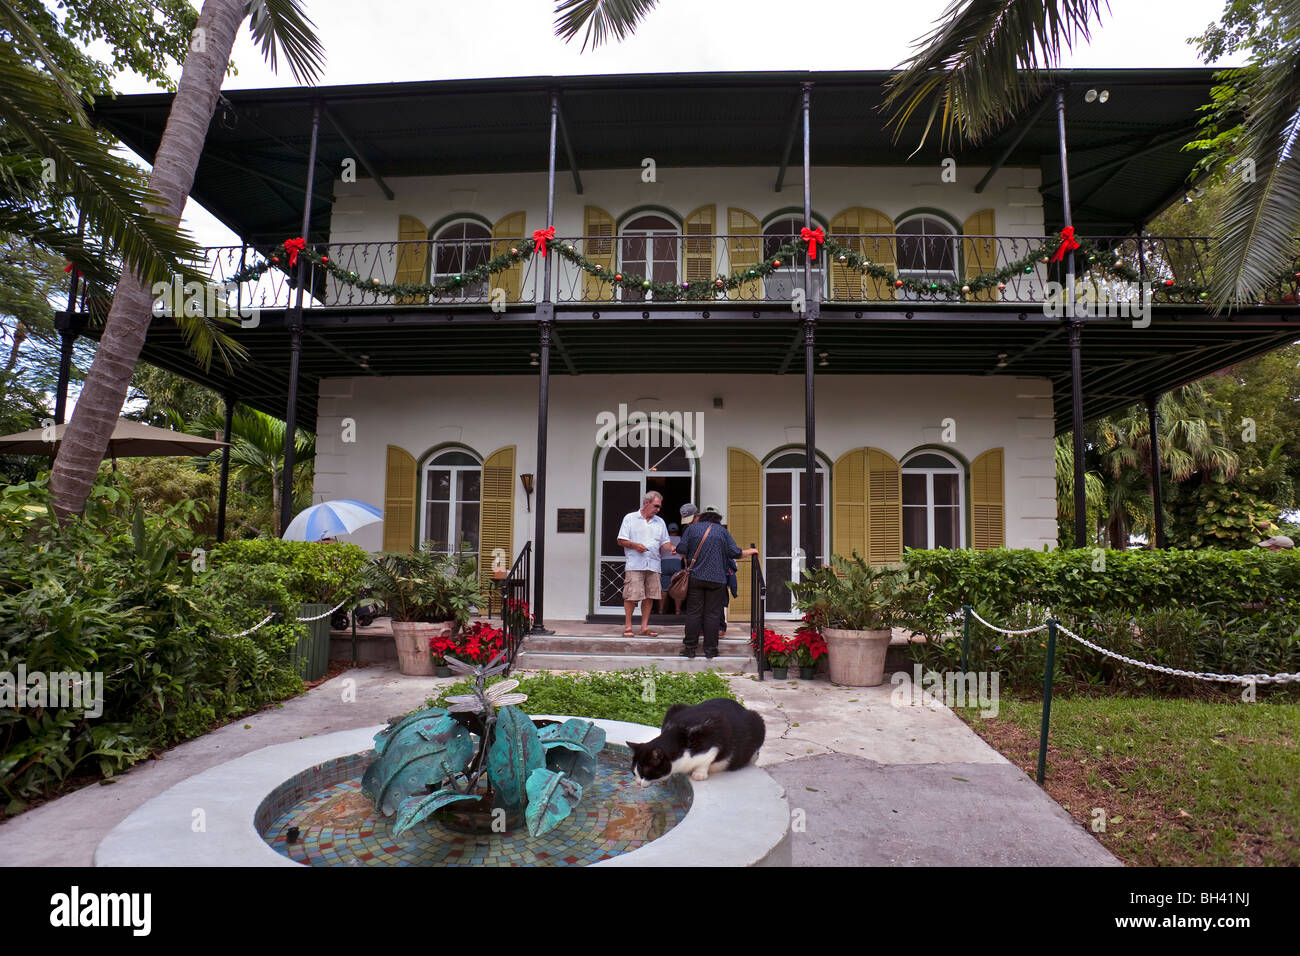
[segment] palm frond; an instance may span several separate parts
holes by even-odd
[[[0,122],[22,138],[36,155],[52,160],[56,182],[76,199],[90,226],[109,244],[125,266],[149,282],[166,282],[178,273],[191,282],[205,279],[188,264],[200,258],[200,250],[175,222],[146,210],[162,203],[148,188],[136,167],[112,155],[90,130],[67,121],[61,95],[52,80],[15,61],[13,49],[0,44]]]
[[[73,121],[84,127],[90,127],[90,122],[85,113],[82,98],[74,89],[72,82],[55,56],[47,48],[40,36],[23,15],[18,12],[8,0],[0,0],[0,22],[14,37],[31,47],[49,72],[62,95],[64,105]]]
[[[261,51],[274,72],[277,68],[277,52],[282,52],[296,81],[305,84],[315,83],[323,71],[325,56],[323,47],[315,32],[315,24],[306,15],[301,6],[301,0],[249,0],[246,11],[253,40],[261,45]]]
[[[1300,165],[1294,153],[1300,128],[1300,43],[1283,53],[1266,59],[1247,86],[1248,114],[1239,149],[1240,160],[1254,162],[1254,179],[1243,174],[1232,177],[1233,187],[1221,213],[1215,232],[1221,237],[1215,252],[1215,267],[1211,282],[1211,295],[1216,313],[1255,298],[1282,270],[1291,271],[1297,252],[1294,239],[1300,231]],[[1300,27],[1300,0],[1284,0],[1277,16],[1293,30]]]
[[[917,149],[921,148],[940,114],[940,135],[943,146],[953,139],[974,144],[1018,114],[1042,93],[1050,78],[1042,73],[1057,68],[1063,49],[1071,49],[1078,40],[1089,40],[1091,25],[1100,18],[1101,0],[953,0],[932,32],[917,43],[918,51],[896,69],[883,105],[890,114],[896,140],[910,117],[928,104],[928,116]]]
[[[614,40],[621,41],[627,36],[633,33],[639,24],[657,4],[657,0],[560,0],[556,6],[556,26],[555,35],[568,42],[580,32],[585,30],[582,51],[590,44],[594,50],[613,36]]]

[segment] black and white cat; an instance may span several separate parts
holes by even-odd
[[[633,754],[633,773],[642,787],[673,773],[689,773],[693,780],[705,780],[711,773],[740,769],[755,759],[765,738],[765,726],[761,716],[732,700],[717,697],[694,706],[675,704],[667,710],[659,737],[644,743],[627,743]]]

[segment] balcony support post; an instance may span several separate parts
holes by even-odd
[[[533,633],[551,634],[544,626],[545,556],[548,415],[549,407],[549,368],[555,305],[551,300],[551,257],[555,253],[551,252],[542,259],[543,286],[542,300],[537,307],[539,330],[539,382],[537,460],[535,470],[535,485],[536,507],[533,548],[535,555],[534,567],[532,613],[534,617]],[[548,161],[547,228],[553,224],[554,211],[557,133],[559,113],[559,90],[553,88],[551,95]]]
[[[74,315],[78,312],[77,304],[80,274],[74,266],[70,271],[70,282],[67,302],[68,328],[60,328],[60,358],[56,391],[55,424],[61,425],[66,423],[66,410],[72,359],[76,336]],[[85,220],[84,211],[80,211],[78,219],[78,239],[84,236]]]
[[[1157,410],[1159,394],[1154,391],[1145,396],[1150,434],[1151,473],[1154,516],[1154,547],[1161,550],[1167,546],[1162,501],[1161,472],[1158,430],[1157,425]]]
[[[1085,460],[1083,428],[1083,403],[1081,377],[1081,335],[1083,323],[1080,319],[1071,318],[1068,323],[1069,345],[1071,364],[1072,429],[1073,465],[1073,491],[1075,515],[1075,547],[1082,548],[1086,546],[1088,536],[1087,531]]]
[[[805,512],[801,528],[801,539],[806,568],[816,568],[821,547],[821,524],[817,519],[817,507],[820,488],[817,481],[816,466],[815,366],[814,362],[815,330],[820,304],[820,284],[814,282],[811,256],[804,255],[804,298],[803,319],[805,371],[805,406],[806,494],[803,498]],[[810,116],[812,83],[802,83],[801,88],[801,106],[803,130],[803,196],[805,225],[812,229],[811,207]],[[824,245],[818,252],[821,257],[826,255]]]
[[[286,312],[286,320],[290,333],[291,352],[285,427],[280,513],[280,533],[285,531],[293,518],[293,491],[296,449],[297,407],[303,331],[303,297],[309,274],[307,266],[309,255],[305,249],[298,258],[296,298],[294,307]],[[307,240],[309,236],[321,108],[318,102],[313,104],[312,123],[302,221],[302,239]]]

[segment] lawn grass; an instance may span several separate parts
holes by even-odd
[[[624,721],[659,727],[668,708],[676,703],[693,704],[719,697],[736,699],[725,679],[713,672],[687,673],[669,673],[650,667],[623,671],[568,674],[543,672],[535,676],[522,679],[515,692],[527,694],[529,699],[519,707],[527,714],[551,714]],[[446,697],[471,693],[470,682],[460,682],[443,689],[438,697],[429,699],[428,706],[445,706]],[[501,678],[488,680],[489,687]]]
[[[1286,700],[1251,702],[1139,698],[1055,698],[1053,702],[1045,789],[1125,864],[1165,866],[1300,865],[1300,703]],[[955,712],[986,740],[1031,776],[1036,773],[1041,701],[1001,697],[998,717],[982,718],[974,707]],[[1104,816],[1105,832],[1097,832],[1094,821]]]

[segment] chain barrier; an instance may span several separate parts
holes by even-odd
[[[1222,682],[1246,684],[1286,683],[1300,681],[1300,673],[1280,673],[1273,675],[1260,674],[1250,675],[1228,675],[1209,672],[1193,672],[1140,661],[1106,649],[1075,634],[1063,625],[1058,624],[1058,630],[1082,644],[1104,655],[1135,666],[1173,676],[1190,678],[1214,682]]]
[[[1300,681],[1300,673],[1290,673],[1242,675],[1229,675],[1210,672],[1197,672],[1168,667],[1138,660],[1104,648],[1076,634],[1058,622],[1057,629],[1079,643],[1106,656],[1131,665],[1172,676],[1215,682],[1237,683],[1242,685],[1255,684],[1280,684]],[[976,620],[993,631],[1008,635],[1025,635],[1048,629],[1047,623],[1026,630],[1011,630],[999,627],[984,619],[972,608],[969,613]]]
[[[316,621],[331,615],[340,609],[346,604],[353,599],[351,596],[347,597],[332,609],[314,617],[306,618],[294,618],[295,621],[302,622],[309,622]]]

